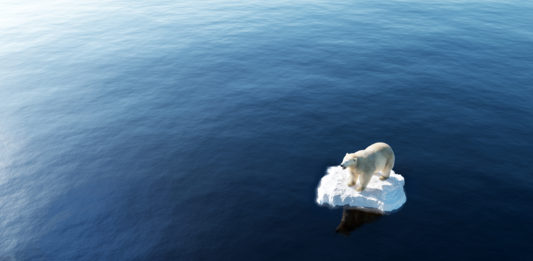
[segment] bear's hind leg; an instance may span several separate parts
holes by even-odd
[[[389,178],[392,168],[393,168],[395,159],[394,156],[388,160],[385,166],[382,171],[382,175],[380,176],[380,180],[385,180]]]
[[[385,168],[386,169],[382,170],[382,173],[380,177],[379,178],[380,180],[384,180],[388,179],[390,175],[391,169]]]

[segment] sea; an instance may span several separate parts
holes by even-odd
[[[133,1],[129,0],[29,0],[11,1],[0,1],[0,260],[438,260],[533,260],[533,0],[337,0],[178,0]],[[378,216],[355,210],[320,206],[315,202],[317,185],[329,166],[339,165],[345,153],[354,152],[378,141],[389,143],[396,155],[395,172],[405,177],[406,204],[396,212]]]

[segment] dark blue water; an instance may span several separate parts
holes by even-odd
[[[374,260],[530,260],[533,230],[533,172],[531,166],[533,150],[533,3],[529,1],[220,1],[17,1],[0,5],[0,260],[328,260],[344,258]],[[398,212],[361,225],[348,236],[335,233],[344,211],[315,205],[315,188],[328,166],[338,164],[345,153],[361,149],[377,141],[389,142],[397,154],[395,170],[406,178],[407,204]]]

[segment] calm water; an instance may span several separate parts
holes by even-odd
[[[0,260],[274,260],[364,258],[371,260],[481,260],[513,258],[532,261],[533,209],[533,173],[531,166],[533,151],[533,1],[308,1],[220,1],[12,1],[0,3]],[[384,217],[351,217],[365,222],[347,236],[335,232],[344,210],[319,207],[314,203],[316,186],[328,166],[337,165],[345,153],[361,149],[378,140],[390,143],[397,155],[395,171],[406,177],[407,204],[398,212]]]

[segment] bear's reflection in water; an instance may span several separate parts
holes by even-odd
[[[340,233],[345,235],[349,235],[352,231],[358,228],[367,223],[372,222],[380,218],[383,214],[376,212],[367,211],[359,209],[344,207],[342,218],[340,223],[336,229],[336,233]]]

